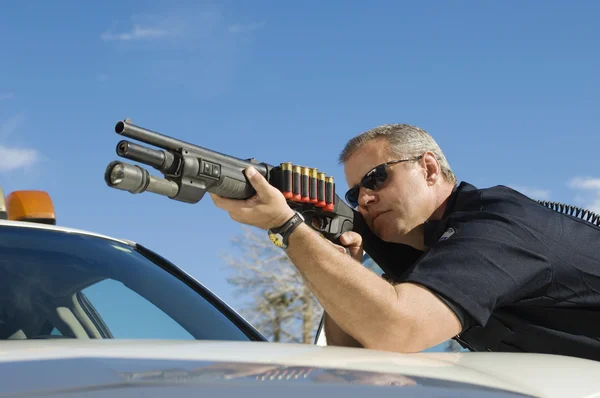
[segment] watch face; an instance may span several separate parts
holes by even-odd
[[[269,237],[273,244],[274,244],[279,247],[284,247],[282,235],[278,233],[277,234],[271,233],[269,233]]]

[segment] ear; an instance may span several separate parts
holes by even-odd
[[[438,160],[433,152],[428,151],[424,153],[420,163],[422,165],[425,176],[426,181],[429,186],[433,186],[439,181],[442,176],[441,166]]]

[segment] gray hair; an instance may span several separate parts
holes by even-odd
[[[406,124],[389,124],[376,127],[361,134],[349,140],[339,157],[339,163],[344,164],[352,154],[366,143],[372,140],[381,138],[385,139],[389,142],[391,153],[398,157],[409,156],[418,156],[427,151],[432,152],[440,163],[443,176],[447,181],[455,184],[457,179],[450,167],[449,164],[442,151],[431,135],[424,130],[414,126]]]

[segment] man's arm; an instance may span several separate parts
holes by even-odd
[[[327,345],[330,346],[358,347],[362,348],[362,345],[355,339],[349,335],[339,327],[331,317],[325,312],[323,316],[324,320],[324,329],[327,341]]]
[[[353,337],[362,347],[403,352],[416,352],[436,345],[458,334],[461,328],[458,318],[439,298],[428,290],[415,284],[402,283],[393,286],[352,258],[340,252],[307,225],[302,224],[290,235],[287,254],[298,269],[328,314],[342,330]]]
[[[400,284],[393,286],[348,255],[341,252],[308,225],[301,223],[290,235],[287,251],[288,255],[328,314],[342,330],[359,342],[363,347],[403,352],[416,352],[436,345],[456,335],[460,330],[460,323],[452,311],[428,290],[415,284]],[[233,220],[265,229],[280,226],[294,214],[280,190],[270,185],[266,179],[252,167],[247,167],[246,176],[256,191],[256,195],[246,200],[229,199],[210,193],[215,205],[227,211]]]

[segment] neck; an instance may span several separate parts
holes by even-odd
[[[424,244],[424,227],[422,223],[402,237],[401,241],[398,242],[412,247],[423,252],[426,248]]]
[[[439,187],[436,199],[436,206],[427,221],[434,221],[441,220],[446,210],[451,195],[454,188],[454,185],[450,183],[445,183]],[[412,231],[409,245],[418,250],[426,250],[427,248],[424,243],[425,237],[425,229],[423,223]]]
[[[446,210],[451,195],[454,188],[454,184],[446,183],[442,186],[440,186],[436,201],[437,205],[431,215],[428,219],[428,221],[432,221],[439,220],[443,217],[444,213]]]

